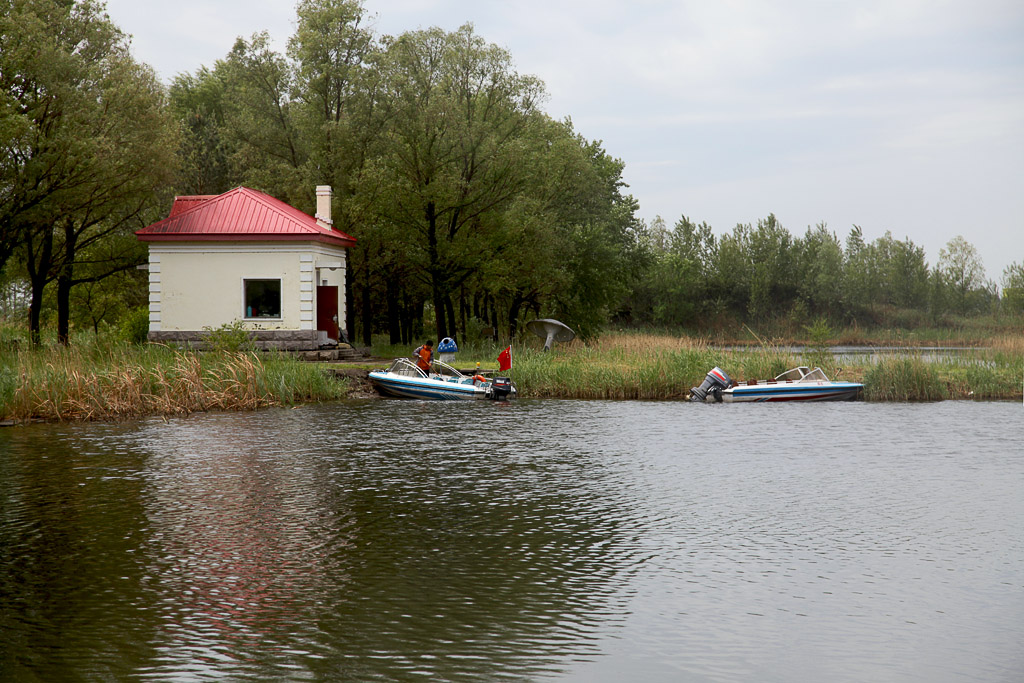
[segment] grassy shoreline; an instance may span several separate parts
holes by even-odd
[[[321,367],[284,356],[222,351],[198,353],[154,345],[135,346],[125,343],[100,344],[21,351],[0,363],[0,421],[10,423],[37,421],[110,420],[159,415],[178,415],[217,410],[255,410],[272,406],[341,399],[347,395],[349,383],[326,374]]]
[[[587,346],[573,342],[547,353],[529,348],[518,351],[512,375],[522,397],[633,399],[684,399],[691,387],[699,385],[710,368],[721,367],[736,381],[771,378],[796,365],[821,366],[830,377],[865,383],[864,399],[871,401],[902,401],[956,399],[1021,400],[1024,380],[1024,339],[993,340],[993,345],[956,358],[928,359],[913,351],[885,353],[877,360],[847,361],[840,365],[832,354],[822,347],[807,347],[803,353],[795,353],[782,346],[733,347],[724,349],[691,339],[623,333],[605,335],[597,345]]]
[[[797,353],[780,344],[713,346],[706,340],[646,333],[609,332],[595,342],[560,344],[547,354],[536,344],[515,344],[512,376],[523,398],[681,400],[717,365],[737,380],[771,378],[795,365],[821,365],[830,376],[865,383],[865,401],[902,401],[956,399],[1021,400],[1024,377],[1024,338],[1013,335],[991,339],[987,347],[946,359],[928,359],[912,350],[884,355],[879,359],[847,362],[842,365],[820,344]],[[358,389],[359,381],[339,376],[335,366],[303,362],[286,355],[223,351],[197,353],[156,345],[136,346],[121,342],[98,342],[65,348],[58,346],[9,352],[0,359],[0,421],[7,424],[34,421],[111,420],[157,415],[178,415],[215,410],[246,410],[345,399]],[[456,366],[494,368],[498,349],[488,343],[462,349]],[[376,361],[348,367],[347,375],[358,375],[382,364]],[[405,355],[409,349],[377,346],[375,356]]]

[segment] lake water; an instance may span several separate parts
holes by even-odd
[[[118,424],[38,425],[0,430],[0,680],[329,680],[366,681],[1024,681],[1024,408],[1018,403],[700,405],[680,402],[539,401],[458,404],[370,400],[246,414],[210,414]]]

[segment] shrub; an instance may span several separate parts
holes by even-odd
[[[244,327],[244,323],[237,319],[229,323],[225,323],[214,329],[208,326],[203,328],[207,333],[206,340],[211,350],[226,353],[237,353],[241,351],[250,351],[254,349],[252,334]]]
[[[143,344],[148,341],[149,323],[149,311],[147,306],[142,306],[131,310],[122,316],[118,324],[118,333],[121,338],[133,344]]]

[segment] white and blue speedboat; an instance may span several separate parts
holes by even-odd
[[[442,361],[433,361],[430,373],[426,373],[408,358],[396,358],[387,369],[376,370],[369,373],[369,379],[377,391],[383,395],[393,397],[438,400],[465,400],[484,399],[501,400],[515,397],[517,391],[508,377],[487,378],[481,375],[466,375]]]
[[[830,380],[820,368],[809,369],[805,366],[800,366],[780,374],[774,380],[733,382],[726,373],[717,367],[710,371],[702,385],[691,389],[691,401],[734,402],[826,401],[854,400],[863,391],[863,384],[854,382]]]

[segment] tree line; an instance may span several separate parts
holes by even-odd
[[[694,327],[714,325],[716,319],[763,322],[785,318],[800,322],[820,317],[837,323],[910,327],[941,323],[950,317],[1024,312],[1024,267],[1014,263],[1004,272],[1002,291],[988,279],[978,251],[960,235],[952,239],[941,249],[937,263],[930,267],[924,249],[908,238],[899,241],[889,232],[868,243],[860,226],[853,226],[843,242],[824,222],[795,237],[771,215],[753,224],[738,224],[731,232],[717,237],[706,223],[697,224],[684,216],[670,229],[660,219],[653,222],[646,235],[652,259],[645,279],[634,287],[626,306],[631,323]]]
[[[334,187],[334,225],[359,240],[349,255],[346,328],[352,340],[369,344],[372,334],[387,333],[392,343],[409,343],[428,325],[437,336],[515,336],[528,315],[561,318],[586,338],[611,321],[637,325],[700,326],[724,314],[754,320],[791,311],[862,317],[879,304],[931,312],[977,313],[1000,306],[1024,308],[1024,271],[1016,264],[1007,270],[1001,299],[968,242],[953,240],[931,269],[918,246],[886,236],[869,243],[856,227],[843,244],[822,225],[795,239],[773,216],[716,238],[710,227],[682,218],[670,231],[659,218],[646,226],[622,179],[624,163],[575,130],[571,120],[554,120],[542,110],[547,93],[540,79],[516,72],[510,53],[486,41],[468,24],[452,32],[434,28],[378,37],[359,0],[299,0],[296,27],[283,55],[271,48],[267,32],[239,39],[225,58],[162,86],[151,68],[132,59],[128,40],[94,0],[0,0],[0,283],[6,292],[27,291],[29,326],[36,341],[44,315],[52,317],[65,344],[70,324],[97,327],[147,300],[145,280],[135,267],[146,258],[132,231],[165,216],[173,195],[218,194],[240,185],[256,188],[312,214],[316,184]]]

